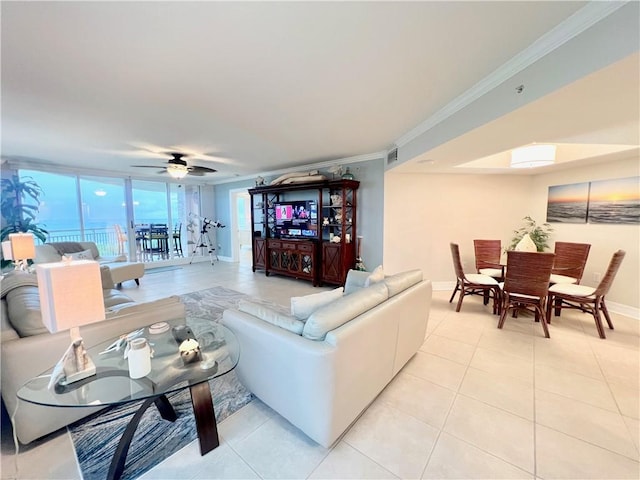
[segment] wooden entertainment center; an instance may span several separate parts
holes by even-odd
[[[341,179],[316,182],[262,186],[249,189],[251,200],[251,216],[253,235],[253,271],[264,270],[267,276],[272,273],[290,276],[310,281],[316,286],[325,284],[342,285],[349,269],[354,268],[356,255],[357,228],[357,193],[359,181]],[[300,226],[305,228],[286,228],[296,226],[287,216],[295,205],[299,205],[308,221],[300,220]],[[309,211],[303,209],[303,204],[311,207]]]

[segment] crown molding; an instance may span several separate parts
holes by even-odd
[[[621,2],[608,2],[592,1],[539,38],[489,75],[450,102],[427,119],[394,142],[400,148],[472,103],[504,82],[597,23],[628,3],[626,0]]]
[[[386,151],[379,151],[371,153],[325,161],[281,169],[265,172],[225,179],[220,179],[219,181],[211,182],[211,184],[216,185],[241,181],[254,180],[258,176],[278,176],[284,174],[298,171],[319,170],[328,168],[337,164],[344,165],[381,159],[386,159]]]

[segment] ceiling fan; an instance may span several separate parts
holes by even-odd
[[[203,176],[208,173],[213,173],[218,171],[212,168],[200,166],[188,166],[187,163],[183,158],[187,157],[187,154],[176,152],[167,152],[172,158],[168,160],[167,165],[160,173],[167,172],[172,178],[181,179],[187,175],[198,176]],[[133,167],[146,168],[158,168],[157,166],[145,165],[132,165]]]

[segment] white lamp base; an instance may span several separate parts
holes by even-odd
[[[83,343],[82,338],[75,336],[72,342],[54,368],[52,372],[49,384],[49,389],[57,385],[68,385],[96,374],[96,366],[88,355]]]

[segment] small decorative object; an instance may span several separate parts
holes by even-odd
[[[334,165],[328,168],[328,172],[332,174],[332,179],[335,179],[336,175],[341,178],[342,173],[343,173],[341,165]]]
[[[342,176],[342,179],[347,180],[354,180],[354,176],[350,171],[349,167],[348,166]]]
[[[361,250],[363,237],[358,235],[357,240],[357,255],[356,259],[355,270],[362,271],[366,271],[366,267],[362,259],[361,254]]]
[[[335,215],[335,221],[336,223],[340,223],[342,220],[342,212],[337,212]]]
[[[333,242],[334,234],[335,233],[329,233],[329,241],[332,242]]]
[[[338,206],[342,206],[342,198],[340,195],[336,194],[332,195],[330,195],[331,202],[331,206],[335,206],[334,207]]]
[[[334,235],[332,239],[330,241],[333,243],[340,243],[341,241],[341,237],[337,235]]]
[[[519,229],[514,231],[514,236],[509,247],[507,247],[507,250],[514,250],[516,246],[527,233],[539,252],[543,252],[547,248],[549,248],[548,242],[551,232],[553,232],[553,228],[548,223],[544,223],[542,226],[538,226],[535,220],[534,220],[529,216],[524,217],[525,225]]]
[[[264,177],[258,176],[255,181],[255,185],[258,186],[263,186],[265,183]]]
[[[137,338],[129,342],[129,349],[127,357],[128,361],[129,373],[130,378],[135,379],[141,378],[147,375],[151,372],[151,350],[146,338]]]
[[[169,330],[170,326],[167,322],[161,322],[153,324],[149,328],[149,333],[153,335],[167,332]]]
[[[346,235],[345,233],[345,242],[348,243],[346,244],[351,243],[351,235],[347,233]]]
[[[183,362],[186,365],[197,362],[201,360],[201,350],[198,342],[194,338],[189,338],[182,342],[179,347],[179,352]]]
[[[323,217],[323,220],[322,225],[324,226],[328,226],[329,224],[329,218],[327,217]]]
[[[260,201],[256,203],[256,208],[261,208],[263,207],[263,203],[264,202]]]
[[[186,340],[195,338],[195,336],[190,328],[186,325],[177,325],[179,326],[173,327],[172,332],[175,339],[178,344],[180,344]]]
[[[515,247],[514,250],[524,252],[537,252],[537,247],[529,235],[530,234],[525,234]]]

